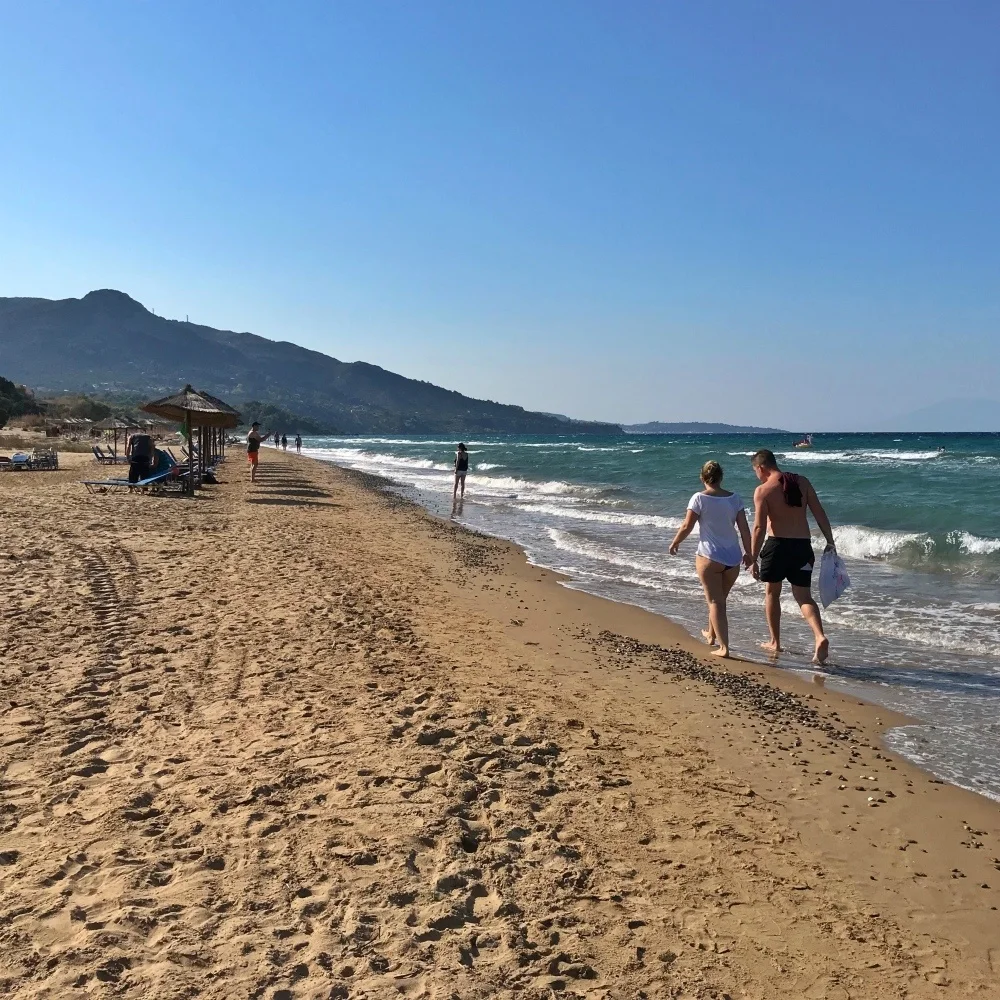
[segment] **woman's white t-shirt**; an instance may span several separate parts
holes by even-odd
[[[736,492],[728,496],[699,493],[693,495],[687,507],[698,515],[700,541],[697,548],[697,554],[727,566],[740,565],[743,555],[735,525],[738,514],[743,508],[743,501]]]

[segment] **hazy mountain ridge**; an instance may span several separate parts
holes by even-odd
[[[623,425],[622,429],[627,434],[740,434],[744,433],[767,434],[790,434],[790,431],[774,428],[737,425],[708,422],[667,422],[653,421],[639,424]]]
[[[0,364],[7,375],[44,393],[64,391],[167,393],[189,382],[235,404],[253,400],[270,403],[310,419],[327,430],[348,433],[443,433],[448,432],[565,433],[567,422],[517,406],[475,399],[362,362],[347,363],[294,344],[157,316],[123,292],[106,289],[90,292],[81,299],[0,298]],[[621,433],[617,424],[573,421],[572,433]]]

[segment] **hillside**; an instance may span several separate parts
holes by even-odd
[[[345,433],[565,433],[566,423],[552,416],[490,401],[477,400],[361,362],[346,363],[290,343],[158,317],[123,292],[108,289],[91,292],[81,299],[0,298],[0,363],[8,377],[33,386],[39,394],[61,392],[166,394],[189,382],[236,405],[252,400],[281,407],[329,430]],[[573,422],[572,433],[618,433],[617,425]]]
[[[0,376],[0,429],[4,426],[9,418],[22,415],[40,413],[41,409],[34,397],[27,391],[6,378]]]

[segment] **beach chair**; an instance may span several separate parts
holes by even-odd
[[[31,470],[58,471],[58,453],[52,449],[44,449],[34,448],[31,457]]]
[[[116,489],[137,490],[148,490],[154,492],[165,491],[172,481],[180,483],[180,478],[175,473],[175,468],[172,467],[131,484],[127,479],[112,479],[100,481],[82,481],[89,493],[101,493]]]
[[[112,465],[117,464],[117,457],[111,452],[106,452],[99,446],[93,446],[92,449],[96,459],[101,465]]]
[[[31,467],[31,456],[24,452],[16,452],[11,457],[11,469],[14,471],[30,471]]]

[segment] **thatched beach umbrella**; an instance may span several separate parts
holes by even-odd
[[[233,428],[239,425],[239,413],[221,401],[193,389],[191,385],[187,385],[182,391],[176,394],[146,403],[140,407],[143,411],[183,424],[188,442],[189,476],[188,490],[193,493],[194,487],[194,453],[192,427]]]
[[[101,421],[94,425],[97,429],[107,432],[113,432],[113,452],[117,459],[117,440],[120,432],[127,439],[127,433],[129,429],[136,426],[135,422],[129,422],[119,417],[110,417]]]
[[[240,412],[220,399],[206,392],[199,393],[220,408],[229,413],[236,419],[237,423],[231,426],[238,426],[242,419]],[[225,428],[212,428],[213,448],[219,448],[223,455],[226,436],[224,432]]]

